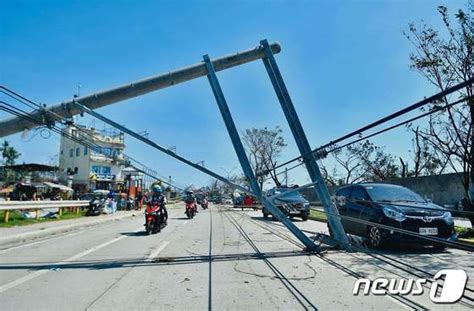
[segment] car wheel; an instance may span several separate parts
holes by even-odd
[[[302,219],[303,221],[307,221],[309,218],[309,214],[306,214],[306,213],[302,215]]]
[[[368,242],[370,246],[376,248],[380,248],[383,244],[384,241],[383,240],[382,231],[377,227],[369,227],[368,230],[367,234]]]
[[[263,212],[263,216],[266,220],[268,218],[269,214],[270,213],[267,213]]]

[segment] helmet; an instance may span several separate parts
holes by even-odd
[[[162,191],[161,187],[157,186],[154,186],[152,189],[152,191],[156,194],[161,194],[162,192]]]
[[[190,190],[185,193],[189,194],[193,194],[193,192],[194,191]]]

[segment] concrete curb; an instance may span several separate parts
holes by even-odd
[[[128,214],[116,215],[112,215],[109,217],[105,216],[99,219],[92,218],[91,221],[78,223],[72,223],[65,225],[44,229],[37,230],[13,235],[5,237],[0,237],[0,247],[10,246],[16,244],[43,238],[80,229],[97,225],[108,222],[122,219],[128,217],[132,217],[132,213],[126,213]]]

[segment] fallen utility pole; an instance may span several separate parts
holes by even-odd
[[[242,166],[245,168],[246,177],[250,179],[251,185],[251,190],[245,188],[230,181],[224,177],[200,165],[188,160],[165,148],[132,130],[129,129],[79,103],[74,102],[75,106],[82,111],[108,124],[150,146],[194,168],[219,180],[235,188],[259,198],[266,207],[269,210],[304,244],[309,251],[318,251],[319,247],[315,245],[313,241],[302,232],[269,200],[264,196],[262,194],[261,190],[257,184],[248,162],[246,166]],[[239,155],[239,160],[242,160],[243,155],[247,160],[242,146]],[[235,135],[237,134],[236,129],[232,136],[234,138],[232,142],[235,142]],[[208,60],[205,65],[209,66],[210,62]]]
[[[307,251],[318,251],[319,247],[307,236],[270,200],[263,194],[253,171],[249,160],[244,148],[231,114],[223,92],[217,77],[216,72],[208,55],[204,55],[203,59],[206,64],[208,72],[207,76],[212,90],[225,124],[231,140],[245,176],[249,182],[251,190],[261,201],[267,211],[268,211],[285,225],[291,233],[293,233],[305,246]]]
[[[299,150],[302,155],[306,155],[310,154],[311,149],[307,138],[281,74],[269,44],[266,40],[262,40],[261,44],[265,51],[266,57],[262,59],[263,62],[289,125]],[[322,176],[321,172],[314,156],[312,154],[309,156],[304,156],[303,159],[311,179],[315,185],[315,192],[322,202],[325,211],[327,215],[329,227],[332,231],[336,240],[341,247],[349,251],[351,250],[350,244],[341,222],[337,208],[332,201],[326,184]]]
[[[78,98],[75,99],[83,105],[91,109],[96,109],[121,101],[142,95],[178,84],[201,77],[207,76],[207,69],[205,63],[201,62],[196,64],[148,78],[110,89]],[[212,63],[216,71],[220,71],[254,61],[261,59],[265,56],[264,50],[260,45],[258,47],[218,58],[214,59]],[[63,117],[70,117],[82,113],[74,103],[74,99],[42,110],[34,110],[31,114],[32,117],[40,119],[46,117],[53,122],[58,120]],[[37,127],[36,123],[16,117],[0,121],[0,137],[4,137],[28,129]],[[272,43],[271,48],[273,53],[278,53],[282,50],[278,43]],[[49,113],[43,110],[48,110],[54,113]]]

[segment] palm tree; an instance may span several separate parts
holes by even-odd
[[[10,146],[9,142],[5,140],[2,144],[0,148],[2,155],[3,160],[3,164],[7,166],[10,165],[14,165],[15,161],[15,160],[19,158],[21,154],[13,147]]]

